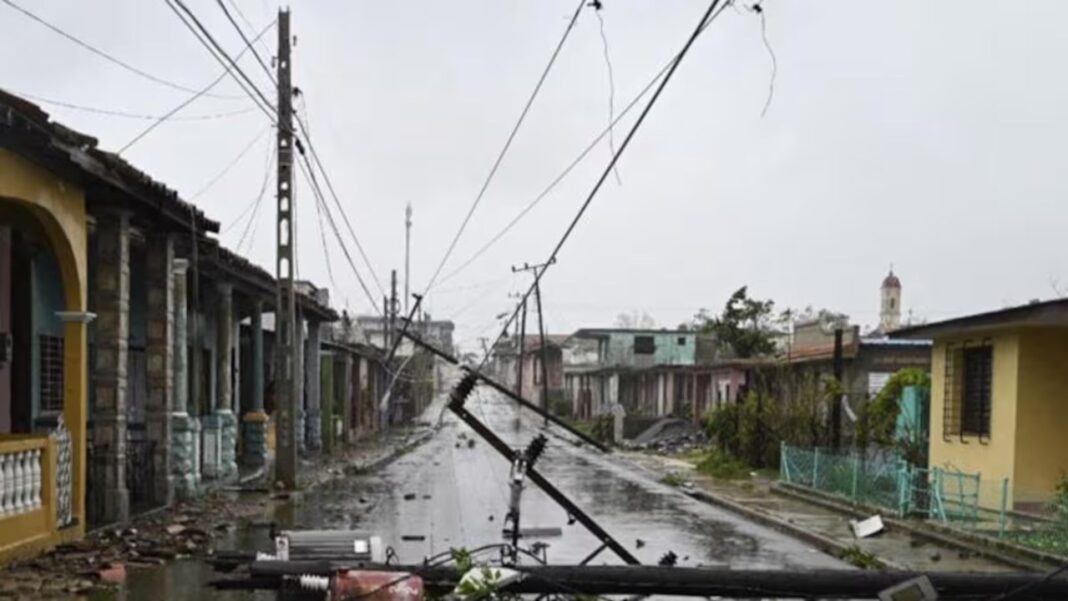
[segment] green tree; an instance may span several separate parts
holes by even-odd
[[[720,343],[731,350],[735,357],[746,358],[772,354],[775,349],[773,338],[775,319],[773,313],[775,303],[771,300],[760,300],[749,296],[747,286],[743,286],[733,293],[719,316],[711,316],[704,308],[695,316],[694,325],[697,331],[714,334]]]

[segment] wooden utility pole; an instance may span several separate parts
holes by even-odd
[[[297,457],[297,416],[299,411],[295,292],[294,281],[294,196],[292,171],[294,142],[293,129],[290,48],[290,12],[280,9],[278,20],[278,53],[276,68],[278,101],[277,150],[277,254],[276,272],[277,282],[275,355],[276,359],[275,387],[277,420],[276,482],[288,489],[296,489]]]

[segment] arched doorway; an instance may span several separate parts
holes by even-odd
[[[84,532],[86,377],[86,223],[83,191],[11,152],[0,150],[0,460],[6,467],[33,473],[34,494],[22,498],[17,512],[10,511],[18,496],[0,489],[0,503],[8,506],[0,523],[0,548],[16,553],[79,538]],[[61,437],[50,436],[60,421],[66,423]]]

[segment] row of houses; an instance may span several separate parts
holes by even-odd
[[[919,325],[901,324],[901,282],[892,272],[881,282],[881,324],[865,334],[858,327],[822,318],[795,323],[772,356],[743,359],[730,357],[711,335],[682,330],[581,329],[571,334],[547,336],[544,350],[538,337],[507,340],[493,356],[494,375],[529,398],[541,400],[548,391],[551,409],[584,419],[621,410],[628,416],[675,416],[699,421],[720,404],[737,402],[746,391],[758,385],[786,403],[794,399],[803,382],[819,382],[837,373],[843,389],[839,429],[846,433],[841,443],[848,445],[850,425],[865,403],[881,390],[892,374],[909,367],[930,372],[931,388],[928,406],[928,465],[979,476],[986,484],[972,491],[986,507],[1036,511],[1047,507],[1068,474],[1068,348],[1068,299],[1055,299]],[[545,357],[548,385],[543,384],[541,357]]]
[[[96,140],[53,121],[37,105],[0,91],[0,561],[80,538],[91,527],[128,520],[131,515],[202,494],[209,487],[261,469],[270,460],[269,437],[276,397],[273,385],[275,279],[270,273],[221,245],[216,236],[220,225],[173,191],[117,156],[99,148]],[[386,363],[387,349],[369,342],[354,320],[330,307],[328,291],[301,281],[296,294],[303,371],[298,436],[302,449],[312,452],[375,434],[390,422],[414,414],[430,395],[418,385],[431,380],[427,364],[422,373],[393,379],[398,366]],[[388,396],[416,404],[399,411],[382,400],[391,381],[396,383]]]
[[[542,400],[547,392],[550,408],[583,419],[610,413],[618,405],[629,415],[682,417],[699,423],[714,408],[737,400],[760,379],[762,385],[777,387],[778,396],[789,397],[792,384],[808,377],[817,381],[834,373],[836,357],[840,360],[846,398],[860,403],[874,395],[894,372],[907,367],[929,368],[930,362],[930,342],[862,336],[857,326],[844,329],[836,352],[835,333],[818,322],[797,324],[793,342],[778,356],[747,358],[731,357],[712,335],[687,330],[581,329],[572,334],[547,336],[544,351],[539,337],[527,337],[519,369],[518,340],[509,341],[496,352],[493,367],[498,378],[530,399]],[[542,357],[546,357],[548,386],[542,386]]]

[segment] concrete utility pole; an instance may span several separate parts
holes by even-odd
[[[413,213],[410,201],[406,207],[405,234],[405,261],[404,284],[404,313],[409,314],[409,306],[410,292],[409,288],[410,282],[410,243],[412,220]]]
[[[538,317],[538,322],[541,352],[542,398],[542,407],[545,414],[545,425],[548,425],[548,414],[549,410],[548,401],[549,393],[548,370],[548,350],[546,342],[540,288],[540,275],[550,265],[555,264],[555,258],[548,263],[532,266],[526,263],[521,267],[512,266],[513,273],[524,271],[532,271],[534,275],[534,292]],[[524,329],[525,327],[525,305],[524,307]]]
[[[277,163],[277,293],[275,331],[275,345],[276,363],[275,386],[277,421],[276,481],[288,489],[295,489],[298,453],[296,431],[299,406],[296,337],[296,315],[294,277],[293,179],[292,175],[294,138],[293,133],[292,96],[290,50],[290,12],[280,9],[278,20],[278,54],[276,70],[278,90]]]

